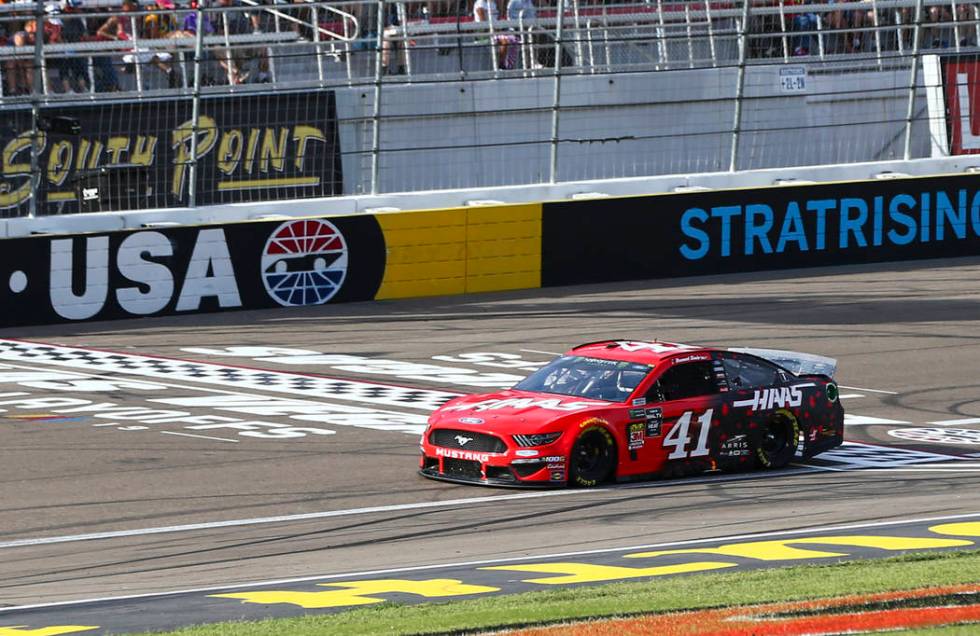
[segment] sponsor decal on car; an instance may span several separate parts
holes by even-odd
[[[647,399],[644,397],[640,397],[642,398],[637,398],[632,400],[631,404],[634,406],[643,406],[647,403]]]
[[[719,448],[719,456],[735,457],[748,456],[751,452],[747,436],[743,434],[739,434],[731,437],[723,442]]]
[[[706,361],[711,359],[709,354],[694,354],[678,358],[675,358],[671,361],[675,364],[685,363],[689,362],[700,361]]]
[[[491,454],[440,448],[435,449],[436,456],[454,459],[460,459],[481,462],[479,463],[484,463],[488,461]]]
[[[491,410],[511,409],[516,410],[535,408],[568,412],[581,410],[594,407],[605,406],[606,402],[552,399],[517,398],[510,398],[506,399],[490,399],[472,403],[455,404],[444,407],[443,411],[463,411],[472,410],[480,412]]]
[[[649,437],[655,437],[660,435],[663,419],[661,407],[655,407],[646,410],[646,435]]]
[[[637,422],[628,424],[628,450],[636,450],[644,447],[645,441],[644,435],[645,431],[645,424],[641,422]]]
[[[616,345],[626,352],[647,351],[655,353],[672,353],[694,348],[690,345],[649,342],[625,341],[616,341]]]
[[[801,389],[815,386],[814,383],[806,383],[785,387],[777,387],[761,389],[756,389],[751,399],[733,401],[733,405],[737,407],[747,407],[753,410],[769,410],[775,408],[798,407],[802,404],[803,393]]]
[[[537,457],[539,453],[539,450],[527,449],[519,449],[515,451],[515,455],[519,457]]]

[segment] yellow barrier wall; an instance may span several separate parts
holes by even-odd
[[[376,215],[386,242],[387,260],[383,281],[375,298],[384,299],[508,290],[541,287],[541,204],[525,204]]]

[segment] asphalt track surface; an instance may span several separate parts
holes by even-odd
[[[25,625],[26,606],[337,576],[464,562],[488,562],[827,526],[960,516],[980,511],[980,258],[711,277],[257,312],[240,312],[0,331],[0,546],[0,625]],[[611,337],[800,350],[836,357],[847,420],[845,450],[789,470],[552,492],[500,490],[430,481],[417,475],[417,428],[438,397],[504,384],[572,345]],[[206,621],[221,612],[177,614],[169,607],[171,624]],[[268,407],[290,399],[291,415],[270,415]]]

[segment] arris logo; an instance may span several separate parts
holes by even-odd
[[[348,265],[348,249],[344,237],[332,223],[324,220],[299,220],[283,223],[272,232],[264,248],[261,260],[261,269],[264,285],[270,296],[282,306],[297,306],[323,304],[330,300],[341,288],[346,276]]]

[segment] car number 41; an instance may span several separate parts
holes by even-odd
[[[709,455],[707,443],[713,409],[709,409],[696,419],[699,425],[697,445],[688,452],[688,447],[693,439],[689,435],[691,421],[694,416],[694,411],[685,411],[661,442],[664,447],[671,447],[675,449],[666,457],[670,460]]]

